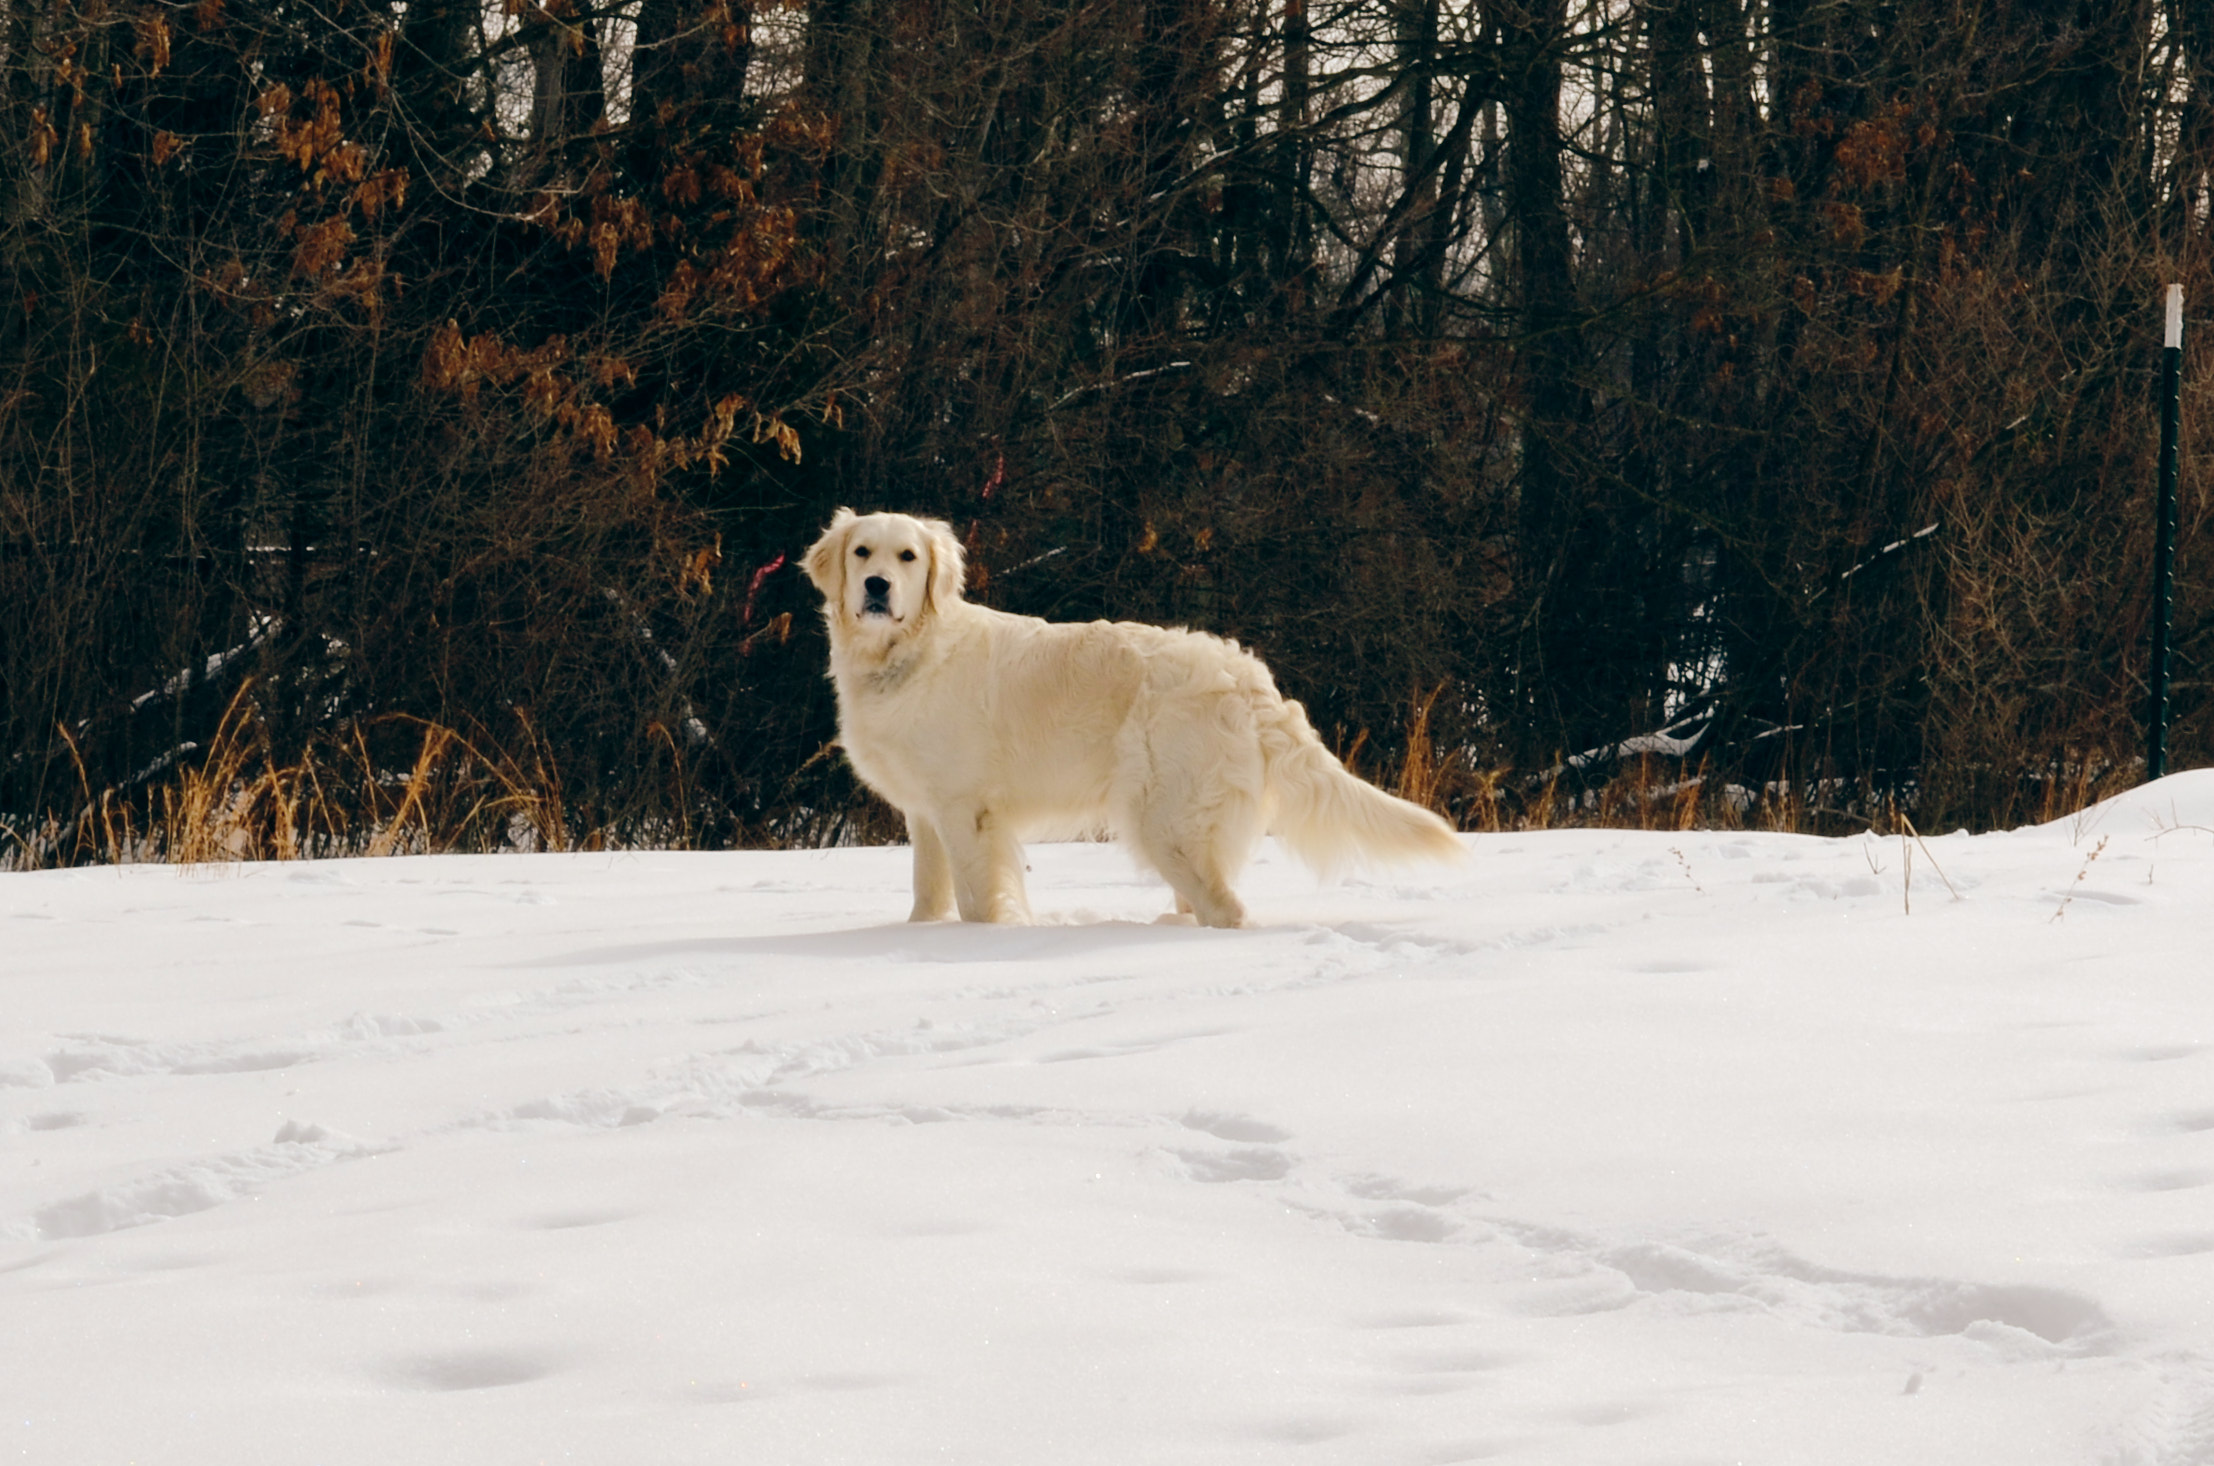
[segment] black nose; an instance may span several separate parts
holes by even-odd
[[[864,586],[866,593],[872,597],[883,597],[889,592],[889,583],[884,577],[872,575],[865,579]]]

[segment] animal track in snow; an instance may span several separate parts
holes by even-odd
[[[273,1183],[332,1163],[376,1154],[391,1147],[373,1147],[318,1127],[287,1121],[269,1145],[170,1166],[135,1179],[106,1186],[41,1207],[26,1221],[6,1228],[29,1241],[98,1235],[204,1211],[253,1194]]]
[[[1316,928],[1306,940],[1311,944],[1329,944],[1332,938],[1338,939],[1338,944],[1346,944],[1399,958],[1410,956],[1425,959],[1456,958],[1478,955],[1487,949],[1483,945],[1472,944],[1419,931],[1410,931],[1367,922],[1337,922]]]
[[[2214,1252],[2214,1231],[2205,1232],[2171,1233],[2145,1237],[2116,1247],[2115,1256],[2136,1259],[2150,1259],[2192,1256]]]
[[[527,1229],[545,1231],[564,1231],[600,1227],[629,1219],[633,1214],[626,1211],[610,1209],[584,1209],[573,1211],[547,1213],[529,1219],[519,1224]]]
[[[0,1057],[0,1090],[11,1088],[45,1088],[56,1082],[53,1073],[43,1061],[37,1059]]]
[[[2122,1189],[2143,1192],[2164,1192],[2194,1189],[2214,1183],[2214,1168],[2199,1166],[2189,1166],[2148,1170],[2131,1175],[2122,1182]]]
[[[1150,1037],[1076,1046],[1052,1051],[1038,1056],[1035,1062],[1045,1064],[1128,1057],[1155,1052],[1173,1045],[1196,1040],[1220,1037],[1235,1030],[1215,1027],[1157,1035]]]
[[[197,1040],[151,1040],[94,1032],[62,1034],[64,1045],[39,1059],[0,1059],[0,1088],[45,1086],[147,1076],[218,1076],[272,1072],[356,1054],[379,1055],[420,1050],[426,1044],[524,1020],[557,1016],[593,1003],[705,986],[708,980],[685,970],[576,980],[534,993],[494,995],[472,1010],[446,1014],[354,1013],[325,1026],[282,1037],[262,1036]],[[511,1028],[495,1035],[501,1042],[519,1037]]]
[[[2128,1062],[2149,1063],[2165,1063],[2191,1058],[2205,1051],[2206,1046],[2198,1043],[2182,1043],[2178,1044],[2152,1044],[2120,1050],[2114,1057]]]
[[[221,1041],[214,1043],[172,1043],[144,1042],[98,1035],[63,1035],[72,1040],[72,1047],[48,1053],[45,1062],[59,1084],[81,1079],[158,1074],[194,1075],[257,1072],[293,1067],[321,1056],[317,1045],[266,1040]]]
[[[1157,1267],[1126,1268],[1106,1275],[1117,1281],[1143,1287],[1162,1287],[1204,1281],[1213,1276],[1207,1272],[1185,1268]]]
[[[1469,1196],[1472,1189],[1464,1187],[1412,1184],[1389,1176],[1361,1175],[1345,1179],[1341,1184],[1349,1194],[1368,1200],[1410,1202],[1429,1207],[1447,1206]]]
[[[2107,1458],[2117,1466],[2206,1466],[2214,1461],[2214,1360],[2198,1354],[2174,1355],[2160,1362],[2160,1381],[2150,1400],[2130,1424],[2127,1440],[2120,1452]]]
[[[383,1381],[403,1388],[438,1393],[493,1389],[529,1383],[556,1373],[564,1362],[557,1356],[526,1348],[509,1350],[489,1349],[468,1349],[403,1357],[389,1361],[375,1372]]]
[[[1474,1321],[1474,1316],[1460,1311],[1437,1309],[1424,1309],[1371,1316],[1353,1320],[1354,1326],[1373,1330],[1424,1330],[1459,1327]]]
[[[437,1035],[454,1026],[454,1019],[399,1015],[354,1014],[322,1029],[284,1038],[258,1037],[227,1039],[163,1041],[93,1033],[63,1034],[66,1045],[47,1054],[41,1062],[55,1084],[144,1076],[210,1076],[280,1070],[323,1060],[338,1052],[393,1040]],[[0,1083],[8,1070],[0,1065]]]
[[[1244,1143],[1270,1144],[1290,1140],[1290,1133],[1272,1125],[1243,1116],[1193,1111],[1182,1117],[1181,1122],[1186,1128],[1202,1132],[1223,1140]]]
[[[1252,1426],[1248,1433],[1254,1440],[1296,1447],[1314,1445],[1343,1437],[1359,1429],[1362,1422],[1347,1417],[1318,1415],[1259,1422]]]
[[[1285,1152],[1267,1147],[1246,1147],[1226,1152],[1170,1151],[1192,1179],[1205,1183],[1281,1180],[1291,1172],[1293,1161]]]
[[[1646,1301],[1698,1311],[1752,1309],[1831,1331],[1918,1337],[1967,1336],[2010,1358],[2062,1357],[2105,1353],[2114,1342],[2114,1324],[2093,1299],[2062,1289],[1846,1272],[1809,1263],[1757,1238],[1709,1250],[1649,1240],[1610,1244],[1580,1233],[1472,1212],[1463,1203],[1479,1193],[1363,1175],[1340,1179],[1335,1187],[1346,1200],[1336,1205],[1316,1202],[1312,1185],[1285,1203],[1356,1235],[1382,1240],[1482,1247],[1504,1245],[1523,1249],[1537,1271],[1522,1299],[1526,1312],[1565,1317],[1619,1309]],[[2188,1234],[2160,1242],[2191,1251],[2208,1238]]]
[[[1454,1240],[1461,1230],[1460,1224],[1453,1218],[1427,1207],[1399,1205],[1372,1209],[1342,1220],[1346,1229],[1356,1235],[1397,1242],[1426,1243],[1442,1243]]]
[[[1991,1285],[1945,1279],[1858,1274],[1819,1267],[1763,1243],[1711,1255],[1671,1244],[1644,1242],[1596,1250],[1591,1260],[1620,1274],[1639,1295],[1659,1297],[1673,1294],[1724,1300],[1839,1331],[1927,1337],[1961,1335],[1978,1338],[2009,1355],[2031,1357],[2100,1353],[2112,1342],[2112,1323],[2093,1300],[2065,1290],[2023,1285]]]

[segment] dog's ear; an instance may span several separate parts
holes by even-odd
[[[950,603],[962,598],[965,585],[965,552],[951,525],[943,520],[925,519],[923,523],[929,535],[930,573],[926,587],[926,597],[931,605]]]
[[[828,527],[802,558],[801,568],[812,583],[828,598],[836,600],[842,591],[843,577],[843,549],[847,528],[858,518],[850,508],[841,507],[835,513]]]

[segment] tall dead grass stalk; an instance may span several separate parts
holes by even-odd
[[[90,863],[170,862],[183,864],[509,849],[558,850],[595,846],[605,839],[598,830],[579,831],[564,799],[562,774],[551,748],[527,713],[517,710],[520,739],[502,745],[481,731],[475,739],[439,722],[400,715],[349,725],[340,736],[315,736],[289,757],[280,756],[250,681],[232,698],[207,745],[180,744],[129,787],[95,789],[69,729],[61,731],[78,769],[80,804],[74,816],[6,826],[7,863],[17,868]],[[689,843],[690,823],[659,840],[662,845]]]

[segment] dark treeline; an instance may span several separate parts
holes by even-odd
[[[2161,286],[2183,280],[2198,321],[2214,297],[2214,10],[2198,0],[823,0],[772,10],[729,0],[0,0],[0,848],[33,863],[159,852],[186,802],[258,802],[268,849],[363,849],[441,802],[449,842],[813,841],[874,827],[836,757],[815,603],[791,563],[837,504],[942,514],[966,537],[975,597],[1020,612],[1178,621],[1245,640],[1369,773],[1419,782],[1471,823],[1513,818],[1645,750],[1818,823],[1908,810],[1925,825],[2016,820],[2131,771],[2142,742]],[[2214,757],[2205,349],[2187,353],[2174,760]]]

